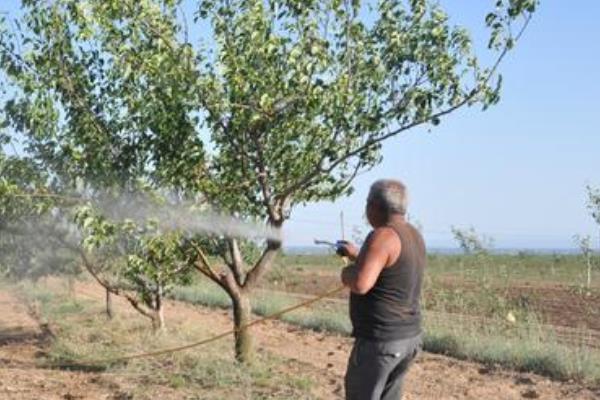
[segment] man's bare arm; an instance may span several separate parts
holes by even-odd
[[[399,239],[392,229],[387,227],[375,230],[369,237],[366,243],[362,248],[358,256],[356,263],[343,269],[341,275],[341,279],[344,285],[348,286],[353,293],[362,295],[368,293],[374,285],[384,267],[389,264],[390,254],[390,248],[400,245]]]
[[[351,288],[352,283],[356,281],[357,269],[357,268],[356,264],[350,264],[350,265],[342,269],[341,278],[343,284]]]

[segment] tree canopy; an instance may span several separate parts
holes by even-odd
[[[481,104],[484,108],[498,101],[500,79],[494,76],[498,64],[483,68],[477,60],[467,30],[452,25],[441,7],[425,0],[365,2],[332,0],[323,2],[246,0],[199,1],[194,19],[204,28],[199,44],[187,41],[186,26],[177,13],[182,1],[47,1],[23,0],[25,11],[21,27],[16,33],[5,29],[0,37],[2,66],[12,93],[5,107],[6,125],[24,135],[27,152],[46,168],[64,177],[84,179],[87,183],[101,186],[130,183],[141,176],[159,185],[201,193],[219,208],[245,215],[266,216],[273,223],[281,223],[295,203],[337,198],[351,190],[352,177],[380,161],[382,141],[421,124],[438,124],[443,116],[464,105]],[[512,48],[520,32],[511,33],[518,17],[526,24],[537,2],[529,0],[495,1],[496,9],[484,18],[491,29],[490,49],[498,51],[498,61]]]

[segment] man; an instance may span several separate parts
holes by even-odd
[[[424,269],[426,262],[425,246],[421,235],[405,218],[407,202],[406,188],[401,182],[392,180],[379,180],[371,186],[366,205],[366,216],[373,230],[367,237],[360,251],[353,244],[343,243],[339,246],[338,253],[351,259],[355,263],[343,269],[341,276],[342,282],[351,289],[350,313],[355,341],[349,360],[345,378],[346,400],[400,400],[404,376],[421,347],[421,326],[420,295]]]

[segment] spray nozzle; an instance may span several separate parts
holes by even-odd
[[[348,241],[344,240],[338,240],[335,242],[328,241],[324,240],[314,239],[314,243],[317,245],[324,245],[329,247],[333,249],[337,254],[342,255],[340,252],[345,244],[348,244]]]

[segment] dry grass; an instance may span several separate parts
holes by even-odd
[[[230,340],[219,341],[198,351],[180,352],[154,358],[140,359],[125,362],[90,364],[84,361],[117,357],[122,355],[174,347],[215,334],[202,326],[184,321],[172,321],[172,325],[166,332],[156,333],[149,330],[149,324],[141,318],[120,311],[116,318],[107,323],[100,301],[72,299],[65,293],[57,292],[41,285],[22,283],[19,289],[30,304],[35,304],[44,319],[50,322],[56,338],[50,345],[43,361],[52,364],[65,364],[66,369],[98,370],[103,372],[103,376],[114,376],[126,379],[127,392],[124,398],[156,399],[156,391],[161,390],[167,398],[230,399],[255,399],[308,398],[313,382],[309,377],[295,374],[284,368],[285,363],[275,356],[260,352],[250,366],[237,364],[234,360]]]

